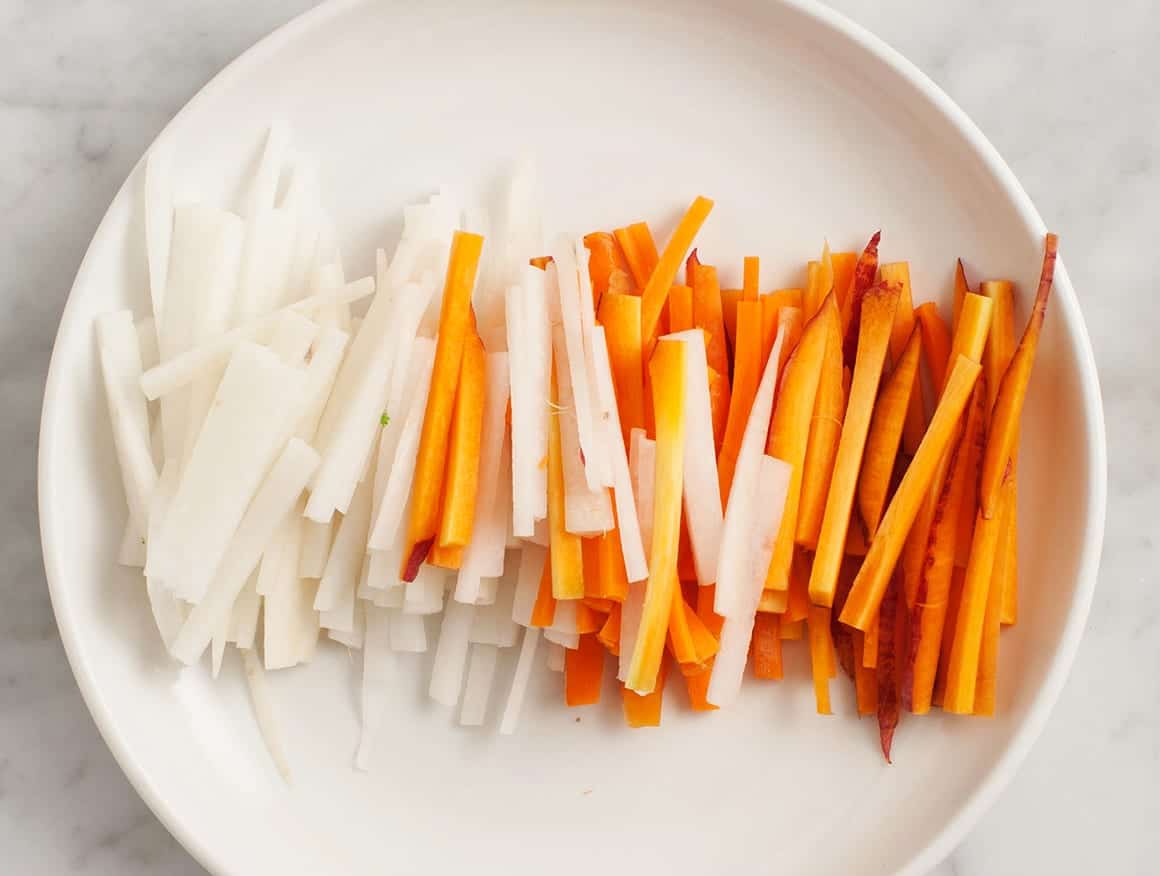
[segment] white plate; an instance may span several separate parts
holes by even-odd
[[[1072,287],[1060,268],[1027,413],[1021,462],[1022,621],[1003,637],[998,719],[902,718],[893,768],[882,763],[872,722],[853,719],[845,683],[832,718],[815,716],[802,648],[791,649],[786,682],[748,686],[737,709],[710,716],[692,715],[674,684],[661,730],[629,732],[612,706],[571,712],[560,705],[559,676],[541,674],[517,737],[462,730],[424,698],[417,665],[401,678],[386,739],[370,776],[350,769],[357,725],[354,672],[347,654],[329,646],[308,669],[278,674],[272,683],[297,781],[289,791],[279,782],[259,741],[235,664],[216,686],[201,669],[179,675],[161,661],[139,577],[113,565],[125,513],[97,373],[91,321],[96,313],[130,304],[144,311],[138,172],[114,200],[89,249],[61,323],[46,393],[40,448],[41,519],[47,571],[61,632],[82,692],[110,748],[148,804],[205,867],[219,874],[401,872],[651,872],[922,873],[948,852],[1009,778],[1044,722],[1070,665],[1090,603],[1103,525],[1106,465],[1102,414],[1094,363]],[[976,271],[1020,280],[1020,320],[1039,266],[1043,224],[1021,188],[980,133],[927,79],[879,41],[819,6],[754,2],[539,3],[522,0],[473,5],[368,2],[329,3],[273,34],[218,76],[170,125],[186,190],[226,198],[270,119],[284,118],[322,163],[326,191],[351,268],[369,273],[373,246],[393,239],[403,203],[446,181],[470,190],[489,184],[515,154],[531,148],[541,156],[549,226],[584,231],[646,217],[662,235],[696,192],[719,202],[700,243],[707,258],[735,266],[746,252],[764,256],[764,286],[789,286],[828,234],[831,244],[850,250],[881,226],[885,259],[910,258],[917,298],[945,297],[959,254]]]

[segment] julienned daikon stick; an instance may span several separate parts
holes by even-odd
[[[495,672],[499,649],[492,645],[482,644],[472,644],[471,652],[459,723],[463,726],[479,726],[483,724]]]
[[[276,121],[269,126],[256,170],[249,179],[241,203],[241,214],[247,217],[252,217],[275,206],[277,192],[290,144],[290,132],[286,122]]]
[[[684,406],[685,430],[683,493],[684,518],[688,528],[698,583],[702,586],[715,583],[723,525],[723,511],[712,424],[704,332],[699,329],[664,336],[684,343],[686,364],[685,371]]]
[[[273,706],[266,683],[265,676],[261,661],[253,650],[245,649],[242,653],[244,670],[256,718],[263,741],[280,775],[288,785],[291,781],[291,771],[284,752],[273,711]]]
[[[533,667],[540,635],[539,628],[529,627],[524,631],[519,655],[500,726],[500,734],[511,735],[516,729]]]
[[[496,598],[491,604],[477,605],[469,640],[474,643],[488,644],[505,648],[514,646],[518,633],[518,627],[513,618],[513,608],[517,585],[516,576],[513,572],[499,580]]]
[[[234,601],[227,630],[227,641],[236,645],[240,649],[252,649],[255,638],[261,606],[261,599],[256,590],[257,570],[255,569],[248,577],[242,590]]]
[[[208,342],[171,357],[163,356],[163,362],[142,374],[141,387],[148,400],[153,400],[170,394],[186,386],[207,368],[227,362],[236,348],[246,342],[259,340],[275,326],[285,311],[289,310],[306,315],[314,312],[328,302],[339,301],[350,303],[371,295],[375,290],[373,278],[366,277],[346,285],[340,290],[303,299],[290,306],[258,318],[231,330]]]
[[[363,480],[356,490],[347,514],[343,516],[337,527],[337,532],[323,571],[313,608],[321,612],[333,611],[337,606],[350,604],[353,616],[353,603],[362,568],[370,522],[371,502],[373,487],[373,478],[368,477]],[[305,520],[306,527],[324,525]]]
[[[532,617],[547,556],[547,549],[527,542],[521,549],[515,591],[512,608],[512,619],[521,626],[527,627],[532,625]]]
[[[150,295],[155,333],[161,329],[174,218],[173,200],[174,188],[172,169],[172,138],[159,140],[152,148],[145,161],[143,188],[145,238]]]
[[[779,365],[790,322],[786,320],[780,325],[751,407],[737,457],[734,480],[725,514],[714,597],[714,611],[726,619],[747,613],[751,594],[756,586],[756,598],[759,602],[772,554],[772,544],[764,565],[758,570],[754,563],[754,552],[764,552],[765,544],[752,538],[757,529],[756,517],[766,521],[775,512],[780,524],[782,506],[755,505],[756,495],[752,491],[757,488],[779,379]]]
[[[507,445],[507,414],[509,395],[509,353],[487,353],[485,366],[486,382],[481,442],[478,463],[478,486],[471,540],[465,548],[453,598],[462,602],[475,602],[478,597],[480,580],[483,576],[492,577],[497,558],[501,574],[507,531],[507,504],[496,501],[500,491],[500,479],[504,472],[504,450]]]
[[[552,353],[551,336],[545,292],[545,272],[528,265],[523,269],[521,285],[509,288],[506,304],[509,359],[511,380],[513,529],[516,536],[527,538],[533,534],[535,522],[547,516],[546,470],[542,463],[547,453],[548,378]]]
[[[424,616],[407,614],[402,609],[396,608],[390,608],[390,643],[393,651],[407,653],[425,653],[428,649],[428,641]]]
[[[226,211],[206,205],[195,204],[179,207],[175,212],[173,236],[166,290],[166,302],[159,328],[159,355],[163,361],[170,360],[192,348],[204,319],[205,291],[219,286],[223,273],[222,266],[241,235],[242,220]],[[161,406],[165,458],[179,461],[184,451],[190,400],[189,391],[181,391],[165,396]]]
[[[590,382],[588,365],[590,357],[584,337],[590,333],[590,326],[585,325],[586,315],[581,303],[581,288],[578,275],[579,269],[574,241],[566,235],[560,235],[551,248],[553,263],[547,269],[549,277],[555,276],[561,326],[563,330],[565,364],[560,365],[561,351],[556,352],[558,379],[563,380],[563,371],[567,369],[567,381],[570,386],[584,476],[589,489],[598,492],[607,482],[607,454],[598,430],[594,388]]]
[[[148,531],[149,503],[157,483],[158,476],[152,457],[146,401],[139,391],[141,365],[137,331],[133,325],[131,312],[126,310],[103,315],[97,319],[97,334],[100,358],[115,446],[133,533],[139,539]]]
[[[238,348],[226,370],[213,405],[183,476],[151,557],[152,572],[180,596],[191,601],[200,600],[255,490],[279,451],[301,409],[304,378],[301,370],[284,365],[273,353],[250,343]]]
[[[613,474],[613,497],[615,505],[616,519],[626,576],[629,582],[646,580],[648,572],[646,556],[642,541],[626,447],[622,439],[622,428],[616,398],[604,329],[598,326],[593,333],[593,356],[596,372],[596,387],[602,404],[610,413],[604,424],[604,439],[608,447]],[[712,479],[717,482],[715,466]]]
[[[145,536],[139,535],[130,518],[128,519],[122,533],[122,537],[117,555],[117,564],[128,567],[143,569],[146,561],[146,555]]]
[[[297,576],[297,563],[302,529],[300,519],[304,502],[300,500],[288,527],[280,550],[273,562],[270,575],[272,579],[264,596],[263,631],[263,656],[267,670],[292,667],[311,658],[317,641],[320,619],[313,606],[317,583]]]
[[[757,463],[757,471],[752,480],[735,479],[730,505],[736,500],[759,511],[749,515],[749,587],[722,626],[719,641],[719,649],[715,657],[706,697],[708,702],[719,707],[727,706],[736,698],[744,673],[758,602],[784,508],[792,469],[787,463],[761,453]]]
[[[397,421],[392,419],[384,428],[401,430],[381,503],[371,529],[368,548],[377,551],[391,551],[397,548],[401,557],[404,522],[408,508],[408,500],[414,480],[422,426],[430,388],[435,349],[434,343],[427,339],[421,339],[415,346],[411,370],[414,384],[414,392],[403,420],[401,411]]]
[[[336,528],[336,520],[325,524],[320,524],[313,521],[305,521],[298,571],[301,577],[319,579],[323,576],[329,557]]]
[[[231,608],[257,566],[260,556],[270,543],[277,529],[286,521],[318,464],[318,454],[298,439],[291,439],[256,493],[232,537],[229,548],[215,572],[210,589],[192,610],[170,650],[175,658],[187,664],[197,662],[219,624],[229,618]]]
[[[642,547],[646,554],[651,551],[655,482],[655,442],[647,438],[643,429],[633,429],[630,438],[630,465],[637,518],[640,523]],[[628,595],[623,603],[619,647],[618,679],[623,681],[627,678],[643,610],[647,582],[643,581],[630,582]]]
[[[236,319],[241,322],[251,319],[281,305],[286,291],[296,228],[296,217],[286,209],[264,208],[246,218],[246,239],[241,262],[241,274],[236,305]]]
[[[397,658],[391,649],[389,611],[371,606],[366,611],[366,619],[361,686],[361,727],[360,738],[355,760],[356,769],[365,770],[369,769],[374,744],[385,717],[389,686],[395,677],[397,668]]]
[[[443,610],[445,585],[447,581],[447,571],[433,566],[425,565],[419,571],[414,580],[403,585],[404,593],[403,611],[407,614],[422,615],[437,614]]]
[[[470,633],[476,609],[473,605],[450,601],[443,616],[428,692],[431,698],[446,706],[454,706],[459,700],[462,685]]]

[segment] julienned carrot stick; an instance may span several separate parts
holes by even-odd
[[[1005,522],[999,548],[1001,552],[1000,573],[1000,581],[1003,595],[1002,600],[1001,621],[1003,625],[1014,625],[1018,618],[1018,511],[1016,466],[1013,466],[1009,490],[1005,498],[1006,504],[1003,510]]]
[[[880,232],[875,232],[857,261],[851,282],[850,292],[842,306],[843,340],[844,363],[848,367],[853,368],[860,336],[859,324],[863,297],[874,283],[878,264],[878,246],[880,239]]]
[[[876,615],[871,621],[868,627],[864,632],[864,640],[865,648],[863,654],[863,661],[865,668],[872,669],[876,669],[879,649],[880,618]]]
[[[604,535],[595,537],[596,545],[595,549],[597,586],[593,595],[616,602],[623,602],[627,597],[629,584],[625,568],[619,528],[615,528]],[[584,558],[586,577],[588,576],[588,559],[586,554]]]
[[[463,351],[451,427],[450,443],[445,476],[445,488],[438,541],[439,548],[465,548],[471,539],[478,486],[480,449],[486,384],[486,355],[480,336],[473,332],[468,334]]]
[[[902,674],[902,699],[905,707],[916,714],[925,714],[930,710],[941,650],[954,569],[955,546],[958,536],[958,518],[962,511],[962,495],[972,487],[970,461],[971,449],[982,442],[984,417],[984,398],[977,385],[961,437],[952,453],[950,472],[941,488],[911,608],[911,639]]]
[[[803,308],[804,318],[808,321],[816,314],[821,307],[823,302],[833,289],[834,285],[834,277],[833,262],[827,241],[823,247],[821,259],[817,262],[809,262],[807,268],[807,286],[803,299]]]
[[[858,482],[858,509],[868,536],[872,538],[879,524],[911,407],[910,402],[916,391],[921,342],[919,332],[912,329],[910,337],[896,360],[895,365],[880,393],[874,409]]]
[[[603,627],[607,614],[598,611],[590,605],[586,599],[574,601],[576,616],[576,632],[580,634],[596,634]]]
[[[865,631],[876,615],[904,542],[917,514],[919,506],[930,489],[938,466],[955,432],[961,415],[981,370],[979,363],[960,356],[953,368],[945,390],[918,451],[908,467],[879,527],[840,618],[843,623]]]
[[[619,656],[619,648],[622,614],[621,604],[613,603],[612,607],[601,630],[597,634],[597,638],[613,656]]]
[[[654,417],[657,431],[655,489],[649,572],[641,620],[625,686],[638,693],[650,693],[655,686],[662,659],[674,589],[677,583],[677,554],[681,523],[684,441],[685,344],[681,341],[660,340],[657,345],[649,365],[654,398]]]
[[[834,273],[833,284],[833,290],[841,313],[846,314],[846,305],[851,289],[855,270],[859,256],[857,252],[837,252],[830,254]]]
[[[552,594],[555,599],[578,599],[585,596],[581,538],[565,529],[565,515],[566,503],[560,417],[556,371],[554,363],[551,368],[550,387],[548,477],[548,516]]]
[[[890,764],[892,740],[900,717],[897,665],[903,605],[899,575],[893,575],[882,602],[879,625],[878,659],[876,668],[877,684],[877,711],[881,746],[886,761]]]
[[[853,630],[851,634],[854,649],[855,683],[857,706],[859,716],[877,714],[877,678],[875,669],[864,667],[864,652],[865,646],[864,635],[861,631]]]
[[[719,457],[723,444],[727,426],[731,394],[731,390],[727,376],[710,367],[708,375],[708,380],[710,396],[710,407],[713,429],[715,450]]]
[[[843,382],[842,339],[840,325],[832,319],[827,330],[826,347],[822,363],[804,464],[800,494],[796,538],[797,543],[812,550],[816,549],[846,408],[846,395]]]
[[[665,301],[675,280],[677,272],[696,235],[713,207],[713,201],[699,196],[692,203],[668,241],[642,292],[642,337],[646,346],[656,334],[658,321]]]
[[[1019,420],[1024,402],[1051,291],[1058,244],[1056,235],[1049,233],[1045,239],[1045,250],[1039,285],[1030,319],[997,393],[982,464],[980,487],[980,503],[984,518],[992,519],[998,510],[1001,484],[1009,469],[1017,437]]]
[[[726,331],[726,335],[731,352],[736,347],[737,305],[742,299],[743,289],[722,289],[721,293],[722,301],[722,313]]]
[[[928,366],[936,395],[941,393],[946,378],[951,346],[950,332],[938,312],[937,305],[933,302],[925,302],[914,311],[922,333],[923,356]]]
[[[808,612],[807,623],[812,677],[815,694],[816,709],[819,714],[832,714],[829,691],[829,682],[834,661],[831,634],[831,612],[829,607],[811,605]]]
[[[607,616],[611,611],[614,605],[619,604],[610,599],[586,596],[582,601],[583,604],[600,614]]]
[[[620,246],[611,233],[601,231],[588,234],[582,239],[589,252],[588,268],[594,299],[594,306],[598,308],[603,297],[609,290],[611,278],[614,271],[621,271],[628,275],[631,270]]]
[[[801,289],[783,289],[759,297],[762,307],[761,315],[762,329],[762,359],[763,367],[773,346],[777,332],[779,320],[779,315],[785,307],[801,310],[803,297]],[[796,344],[795,339],[787,339],[786,350],[787,354],[793,350]]]
[[[594,634],[587,633],[580,636],[578,648],[566,650],[564,675],[565,687],[565,701],[567,706],[593,705],[599,702],[601,685],[603,674],[604,650]]]
[[[808,584],[810,576],[812,559],[799,547],[794,552],[791,568],[789,590],[787,596],[787,604],[784,614],[783,623],[795,623],[806,619],[810,603],[808,592]]]
[[[624,439],[626,444],[633,428],[645,428],[642,349],[640,327],[640,300],[639,296],[610,294],[602,299],[599,311],[599,321],[604,327]]]
[[[693,325],[707,332],[706,353],[709,366],[728,379],[730,372],[729,343],[725,328],[722,300],[716,269],[713,265],[696,264],[692,278],[693,300]]]
[[[790,463],[793,469],[788,489],[786,503],[765,582],[765,589],[787,591],[797,529],[800,494],[811,425],[828,338],[835,330],[839,317],[834,296],[828,295],[818,312],[803,329],[801,338],[784,369],[766,446],[766,454]]]
[[[763,588],[757,610],[760,613],[764,613],[783,614],[788,609],[788,592],[784,590],[776,590]]]
[[[780,626],[780,616],[776,614],[760,613],[756,615],[751,645],[751,651],[755,676],[760,679],[777,680],[783,678]]]
[[[817,545],[809,589],[811,601],[828,607],[832,603],[845,543],[860,465],[888,346],[899,292],[897,288],[879,285],[866,290],[859,308],[857,355],[848,403]]]
[[[996,555],[994,569],[988,589],[979,654],[973,710],[976,715],[991,716],[995,714],[999,646],[1004,594],[1002,588],[1005,578],[1002,566],[1007,560],[1001,550],[1003,546],[1003,534],[1010,531],[1007,514],[1013,509],[1012,503],[1004,501],[1002,514],[997,517],[1001,533]],[[1004,485],[1004,491],[1009,494],[1015,481],[1009,480]]]
[[[965,273],[964,267],[961,259],[957,259],[954,278],[951,332],[957,331],[963,303],[965,296],[971,292]]]
[[[738,332],[734,351],[733,374],[729,414],[718,466],[723,501],[727,503],[737,459],[748,418],[759,383],[762,371],[761,352],[761,306],[759,302],[743,302],[738,302]]]
[[[760,274],[760,261],[758,256],[746,256],[743,260],[743,300],[755,300],[759,297]]]
[[[644,695],[637,694],[626,686],[621,685],[622,705],[626,722],[629,726],[634,728],[659,726],[661,721],[663,693],[668,673],[668,663],[662,663],[654,689],[651,693]]]
[[[669,314],[669,333],[675,333],[693,328],[693,313],[692,290],[690,286],[677,284],[671,287],[668,300]]]
[[[944,623],[942,644],[939,655],[939,663],[932,700],[933,705],[941,707],[944,700],[949,662],[965,578],[965,570],[956,566],[952,573],[951,586],[947,607],[947,615]]]
[[[551,557],[549,552],[544,564],[536,600],[534,604],[531,616],[531,626],[543,628],[549,627],[554,623],[556,602],[552,595]]]
[[[896,369],[916,324],[912,301],[909,265],[905,262],[883,264],[880,268],[881,279],[887,283],[899,283],[901,291],[892,333],[890,350],[892,369]],[[921,387],[916,370],[915,377],[915,387],[911,393],[905,419],[901,447],[908,456],[913,456],[921,440],[925,425]]]
[[[624,254],[634,281],[638,289],[644,288],[658,261],[657,249],[648,225],[642,221],[623,228],[615,229],[614,236]]]
[[[407,582],[413,581],[437,536],[451,421],[465,339],[471,326],[471,298],[483,244],[483,237],[458,230],[453,236],[442,300],[431,386],[420,436],[400,578]]]
[[[687,605],[683,596],[680,586],[674,586],[668,622],[668,643],[670,651],[679,664],[698,664],[698,659],[689,624]]]

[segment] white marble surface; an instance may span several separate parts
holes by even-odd
[[[873,29],[929,73],[975,119],[1011,164],[1051,226],[1061,232],[1096,350],[1107,409],[1111,464],[1107,543],[1091,620],[1073,674],[1039,744],[999,802],[935,875],[1160,873],[1160,675],[1160,593],[1154,580],[1160,500],[1160,367],[1156,366],[1154,333],[1160,324],[1156,206],[1160,201],[1160,53],[1160,7],[1150,0],[1100,4],[1086,0],[940,0],[836,0],[835,6]],[[305,0],[204,0],[196,4],[162,0],[0,0],[0,391],[0,559],[0,848],[4,872],[134,876],[202,873],[133,793],[98,736],[77,691],[56,634],[40,561],[34,473],[40,399],[55,327],[69,286],[95,225],[129,169],[165,121],[220,67],[266,32],[311,4]]]

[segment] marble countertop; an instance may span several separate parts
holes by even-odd
[[[1014,169],[1047,220],[1067,244],[1069,270],[1081,297],[1100,367],[1110,442],[1110,501],[1106,547],[1092,614],[1075,668],[1040,742],[997,804],[933,875],[1155,873],[1160,865],[1160,675],[1160,589],[1154,585],[1160,500],[1160,368],[1153,357],[1160,310],[1156,207],[1160,200],[1160,53],[1160,7],[1151,0],[1124,0],[1111,12],[1088,0],[987,0],[835,0],[834,6],[874,30],[933,77],[980,125]],[[207,0],[189,4],[172,0],[0,0],[0,281],[0,559],[0,843],[6,872],[181,876],[203,872],[160,825],[126,782],[87,714],[60,646],[45,584],[37,532],[35,461],[41,395],[55,328],[75,271],[99,219],[132,165],[167,120],[214,73],[256,39],[312,4],[304,0]]]

